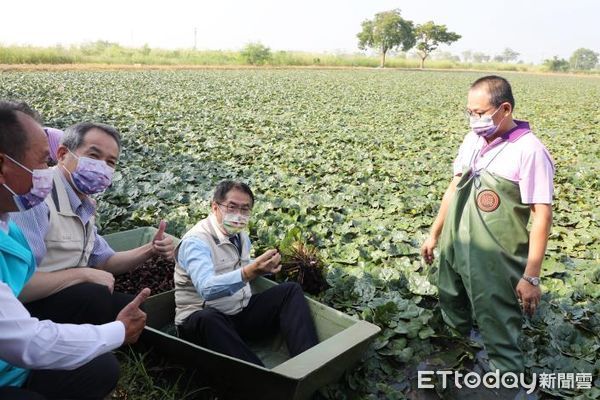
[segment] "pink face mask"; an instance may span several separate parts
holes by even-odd
[[[75,171],[71,173],[72,181],[78,191],[87,195],[95,194],[106,190],[111,184],[114,173],[114,169],[107,165],[105,161],[101,160],[98,160],[83,156],[78,156],[71,152],[78,161],[78,163]]]

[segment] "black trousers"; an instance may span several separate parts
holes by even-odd
[[[268,335],[272,335],[280,331],[285,339],[290,356],[294,357],[318,343],[316,331],[308,306],[301,287],[296,283],[288,282],[273,287],[261,293],[253,295],[250,299],[248,304],[240,313],[233,315],[227,315],[211,308],[207,308],[197,311],[188,317],[178,329],[182,338],[221,353],[263,366],[262,362],[250,349],[244,340],[263,339]]]
[[[41,320],[48,319],[56,323],[91,324],[102,324],[114,321],[121,309],[133,299],[133,295],[115,292],[111,294],[106,286],[87,282],[68,287],[53,295],[24,305],[31,315]]]
[[[119,365],[115,356],[111,353],[106,353],[96,358],[84,365],[74,370],[69,371],[63,370],[37,370],[31,371],[28,379],[23,388],[9,387],[0,387],[0,400],[33,400],[56,399],[79,399],[100,400],[105,398],[116,387],[119,376]]]

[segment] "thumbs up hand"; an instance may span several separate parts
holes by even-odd
[[[158,227],[158,230],[154,237],[152,241],[152,246],[154,255],[157,255],[167,259],[173,258],[175,246],[171,237],[165,235],[165,230],[167,226],[167,222],[165,220],[161,220]]]
[[[150,294],[150,289],[145,288],[128,304],[120,311],[116,318],[117,321],[121,321],[125,327],[125,336],[124,343],[130,344],[136,342],[144,328],[146,321],[146,313],[140,309],[141,304],[147,299]]]
[[[167,222],[164,220],[160,220],[158,231],[155,235],[153,241],[160,240],[164,239],[164,233],[167,226]]]

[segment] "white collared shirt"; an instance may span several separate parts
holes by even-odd
[[[125,328],[123,322],[117,321],[102,325],[92,325],[58,324],[48,320],[41,321],[32,317],[22,304],[14,296],[10,288],[0,281],[0,358],[15,366],[30,369],[74,369],[90,361],[100,355],[117,348],[123,343],[125,335]]]

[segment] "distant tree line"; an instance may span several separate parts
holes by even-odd
[[[95,63],[133,65],[249,65],[300,66],[337,66],[374,67],[379,62],[370,56],[360,53],[349,54],[341,53],[316,53],[281,51],[273,51],[268,47],[259,42],[248,43],[239,51],[176,49],[172,50],[151,48],[147,44],[140,48],[129,48],[113,42],[99,40],[99,41],[66,47],[59,45],[51,47],[11,46],[0,45],[0,64],[91,64]],[[442,41],[431,38],[445,36],[444,29],[433,28],[433,23],[429,22],[421,26],[420,36],[403,36],[405,44],[393,46],[390,41],[385,42],[385,52],[379,61],[380,66],[385,63],[385,55],[393,55],[392,66],[402,68],[413,68],[424,65],[425,59],[435,60],[435,68],[474,68],[512,70],[531,70],[531,64],[526,65],[519,58],[519,53],[507,47],[501,53],[493,56],[481,52],[465,51],[459,56],[448,51],[441,51],[436,47]],[[589,49],[581,48],[576,50],[568,60],[555,56],[544,61],[541,68],[548,71],[565,72],[590,71],[597,74],[600,70],[599,54]],[[404,33],[411,28],[415,31],[414,23],[404,24]],[[407,47],[411,52],[401,51]],[[376,47],[381,52],[384,47]],[[490,62],[489,66],[482,65]]]
[[[494,56],[493,57],[484,53],[480,52],[474,52],[470,50],[464,51],[461,53],[463,62],[470,62],[481,63],[493,61],[494,62],[507,63],[516,62],[520,55],[521,54],[509,48],[505,48],[501,53]]]
[[[596,68],[600,68],[599,59],[600,54],[595,52],[592,50],[584,48],[579,48],[572,54],[569,60],[561,59],[556,56],[550,59],[546,59],[544,62],[544,66],[549,70],[558,72],[577,71],[581,71],[590,70]]]

